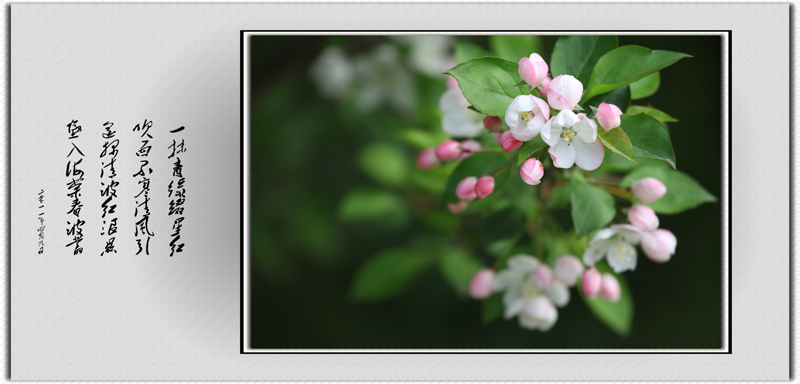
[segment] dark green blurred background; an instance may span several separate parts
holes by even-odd
[[[594,317],[573,289],[571,304],[560,310],[557,324],[547,333],[521,329],[515,320],[481,324],[481,303],[457,295],[435,267],[425,272],[404,294],[386,302],[367,304],[349,300],[350,285],[361,263],[383,250],[396,247],[411,248],[431,230],[415,212],[421,209],[442,209],[440,200],[425,197],[410,187],[393,186],[409,209],[391,213],[383,223],[343,220],[340,214],[342,199],[354,187],[386,188],[359,167],[359,153],[365,146],[377,142],[395,144],[407,161],[409,178],[419,176],[412,163],[419,151],[397,138],[397,131],[409,128],[439,132],[438,98],[445,89],[444,78],[413,73],[410,79],[414,99],[405,107],[385,103],[367,111],[360,107],[356,96],[335,100],[321,97],[309,75],[310,68],[325,47],[337,44],[349,57],[368,53],[387,41],[405,55],[404,45],[380,36],[252,36],[252,121],[251,144],[252,258],[252,347],[262,348],[720,348],[722,335],[721,242],[721,203],[710,203],[677,215],[660,215],[661,227],[672,230],[678,240],[676,255],[666,264],[655,264],[640,254],[636,271],[625,273],[634,297],[635,311],[631,336],[619,337]],[[689,174],[719,199],[721,192],[721,38],[714,36],[619,36],[619,44],[683,52],[694,56],[661,71],[661,89],[654,95],[631,104],[652,105],[680,120],[669,125],[679,170]],[[557,37],[542,36],[543,56],[548,61]],[[489,49],[488,38],[480,36],[457,37]],[[444,221],[454,220],[443,215],[435,216]]]

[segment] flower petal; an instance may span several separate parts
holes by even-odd
[[[574,146],[568,145],[565,141],[561,140],[555,146],[551,146],[549,150],[552,159],[555,166],[559,168],[570,168],[574,164],[576,157],[576,152]]]
[[[637,254],[635,248],[620,238],[616,238],[609,248],[607,256],[607,262],[617,274],[627,270],[634,270],[637,262]]]
[[[580,122],[580,118],[573,112],[568,110],[565,110],[558,113],[555,117],[554,125],[561,127],[571,127],[579,122]]]
[[[517,270],[523,270],[527,272],[532,272],[535,267],[539,265],[539,260],[532,256],[523,254],[512,256],[512,257],[508,259],[507,264],[510,269]]]
[[[604,156],[604,148],[599,139],[592,143],[585,143],[581,140],[574,140],[570,143],[575,147],[576,158],[575,156],[575,163],[581,168],[585,170],[590,171],[597,169],[602,163]]]
[[[552,147],[556,145],[560,139],[561,129],[560,127],[555,127],[552,125],[554,118],[549,120],[542,126],[540,131],[543,141]]]
[[[563,307],[569,303],[570,297],[569,287],[560,281],[554,281],[548,290],[546,294],[557,307]]]
[[[576,131],[578,138],[587,143],[594,143],[597,138],[597,126],[595,122],[591,119],[587,118],[585,114],[581,113],[577,115],[580,121],[572,126],[575,131]]]
[[[612,245],[612,241],[604,239],[605,240],[600,240],[594,241],[589,245],[583,255],[583,261],[585,265],[591,266],[593,265],[604,257],[608,251],[609,247]]]

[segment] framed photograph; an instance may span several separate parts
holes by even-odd
[[[412,381],[671,381],[786,380],[790,378],[793,269],[790,212],[792,135],[791,4],[543,3],[269,3],[209,4],[11,4],[7,16],[7,178],[8,204],[7,317],[8,375],[11,380]]]
[[[656,31],[536,35],[517,31],[482,34],[399,33],[375,35],[362,32],[290,35],[243,31],[246,92],[243,138],[249,139],[250,180],[245,184],[250,252],[245,253],[248,318],[244,318],[247,352],[294,350],[373,352],[498,353],[600,353],[622,349],[674,352],[727,353],[730,345],[728,283],[730,224],[722,209],[729,204],[730,159],[721,153],[730,140],[728,75],[730,32],[722,31],[677,35]],[[686,94],[685,83],[692,83],[692,97]]]

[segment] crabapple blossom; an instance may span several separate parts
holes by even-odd
[[[550,106],[557,110],[567,110],[572,111],[577,103],[579,102],[583,92],[583,86],[581,82],[574,77],[569,75],[559,75],[549,83],[547,91],[547,100]]]
[[[549,107],[545,101],[537,97],[530,95],[520,95],[514,99],[507,109],[504,120],[509,127],[514,138],[523,142],[531,140],[540,133],[543,125],[547,122],[550,117],[550,111]]]
[[[547,331],[554,325],[557,320],[558,313],[553,303],[549,298],[542,296],[537,296],[523,299],[522,307],[519,316],[519,322],[521,326],[526,328],[543,331]]]
[[[652,208],[639,204],[634,204],[629,210],[627,216],[630,222],[635,226],[643,231],[652,231],[658,228],[659,224],[659,220]]]
[[[594,298],[600,293],[602,282],[602,277],[598,270],[593,267],[591,267],[585,271],[583,275],[581,284],[584,295],[589,298]]]
[[[618,224],[603,229],[599,229],[589,242],[589,246],[584,253],[583,258],[583,262],[587,265],[593,265],[605,256],[609,265],[617,274],[626,270],[634,270],[637,262],[637,255],[634,245],[638,244],[642,238],[642,230],[632,225],[626,224]]]
[[[416,164],[419,169],[430,169],[437,166],[439,164],[439,160],[435,153],[436,147],[432,147],[424,150],[419,154],[416,160]]]
[[[457,141],[453,140],[444,140],[440,145],[435,148],[435,154],[438,159],[443,162],[454,160],[460,156],[462,152],[461,144]]]
[[[538,185],[540,182],[544,174],[543,164],[539,160],[535,158],[531,158],[526,160],[520,168],[520,175],[522,179],[526,184],[533,185]]]
[[[575,286],[578,277],[583,273],[584,269],[583,265],[577,257],[572,255],[565,255],[556,259],[554,271],[557,278],[569,287]]]
[[[459,214],[463,212],[467,209],[468,205],[468,202],[464,201],[460,201],[456,204],[448,203],[447,206],[451,213],[455,214]]]
[[[479,199],[482,199],[488,196],[494,191],[495,185],[495,180],[493,176],[484,176],[479,178],[475,187],[475,191]]]
[[[442,95],[439,101],[439,105],[443,113],[441,123],[443,131],[449,135],[456,138],[474,138],[481,134],[484,130],[483,115],[468,108],[470,104],[462,94],[460,89],[448,89]]]
[[[552,281],[549,288],[545,290],[541,288],[542,282],[537,283],[534,270],[541,265],[540,261],[530,255],[518,254],[508,259],[507,268],[497,273],[493,282],[494,292],[503,292],[504,318],[509,319],[517,315],[520,326],[530,329],[544,331],[549,330],[557,320],[557,310],[554,303],[565,305],[569,300],[569,294],[561,282]]]
[[[511,131],[505,131],[500,137],[500,144],[504,152],[510,152],[516,150],[524,143],[514,138]]]
[[[664,229],[657,229],[643,235],[641,241],[641,246],[646,256],[655,262],[662,263],[669,261],[672,255],[674,254],[677,243],[677,239],[671,231]]]
[[[666,194],[667,190],[666,186],[659,180],[651,177],[647,177],[636,181],[632,184],[632,194],[638,199],[643,202],[652,202],[659,199]]]
[[[598,122],[603,129],[607,131],[620,126],[621,121],[620,116],[622,112],[616,105],[604,103],[602,103],[597,107],[596,117]]]
[[[548,65],[538,53],[532,53],[528,59],[528,57],[524,57],[519,60],[518,70],[521,77],[525,82],[534,87],[541,83],[547,75],[548,71]]]
[[[489,269],[481,269],[472,278],[469,285],[469,292],[471,296],[476,299],[484,299],[490,296],[493,292],[492,282],[494,278],[494,272]]]
[[[549,152],[555,166],[559,168],[569,168],[574,164],[583,169],[589,171],[597,169],[602,163],[604,155],[604,148],[597,136],[597,127],[595,122],[582,113],[576,114],[568,110],[564,110],[544,124],[541,130],[542,139],[550,146]]]
[[[326,97],[338,99],[344,97],[350,89],[354,78],[354,70],[353,65],[348,58],[343,49],[334,46],[325,48],[313,64],[310,72],[312,80],[315,82],[321,94]]]
[[[456,189],[456,196],[461,200],[467,202],[477,199],[476,186],[477,182],[477,178],[473,176],[464,178],[457,186]]]
[[[490,131],[497,132],[501,130],[502,128],[502,121],[500,117],[496,116],[487,116],[483,119],[483,123],[485,128]]]
[[[600,291],[600,297],[607,301],[614,302],[618,301],[620,294],[621,290],[620,285],[618,281],[613,275],[605,272],[602,276]]]

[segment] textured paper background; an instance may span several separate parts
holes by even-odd
[[[789,375],[789,147],[783,140],[789,130],[789,4],[341,4],[243,4],[167,5],[12,4],[11,9],[11,370],[12,379],[37,380],[265,380],[655,380],[787,379]],[[243,29],[418,29],[615,30],[620,29],[713,30],[732,29],[733,229],[733,354],[718,355],[239,355],[239,96],[239,31]],[[63,125],[75,117],[88,126],[111,120],[127,128],[147,117],[162,129],[187,126],[186,174],[190,193],[185,230],[188,251],[179,257],[168,258],[163,243],[148,258],[125,254],[103,258],[87,254],[76,258],[59,246],[58,234],[52,232],[48,255],[35,254],[35,193],[44,186],[50,192],[51,204],[58,206],[65,145]],[[62,228],[57,215],[47,220],[54,231]],[[559,14],[557,18],[533,18],[543,14]],[[169,228],[154,226],[155,232],[166,233]]]

